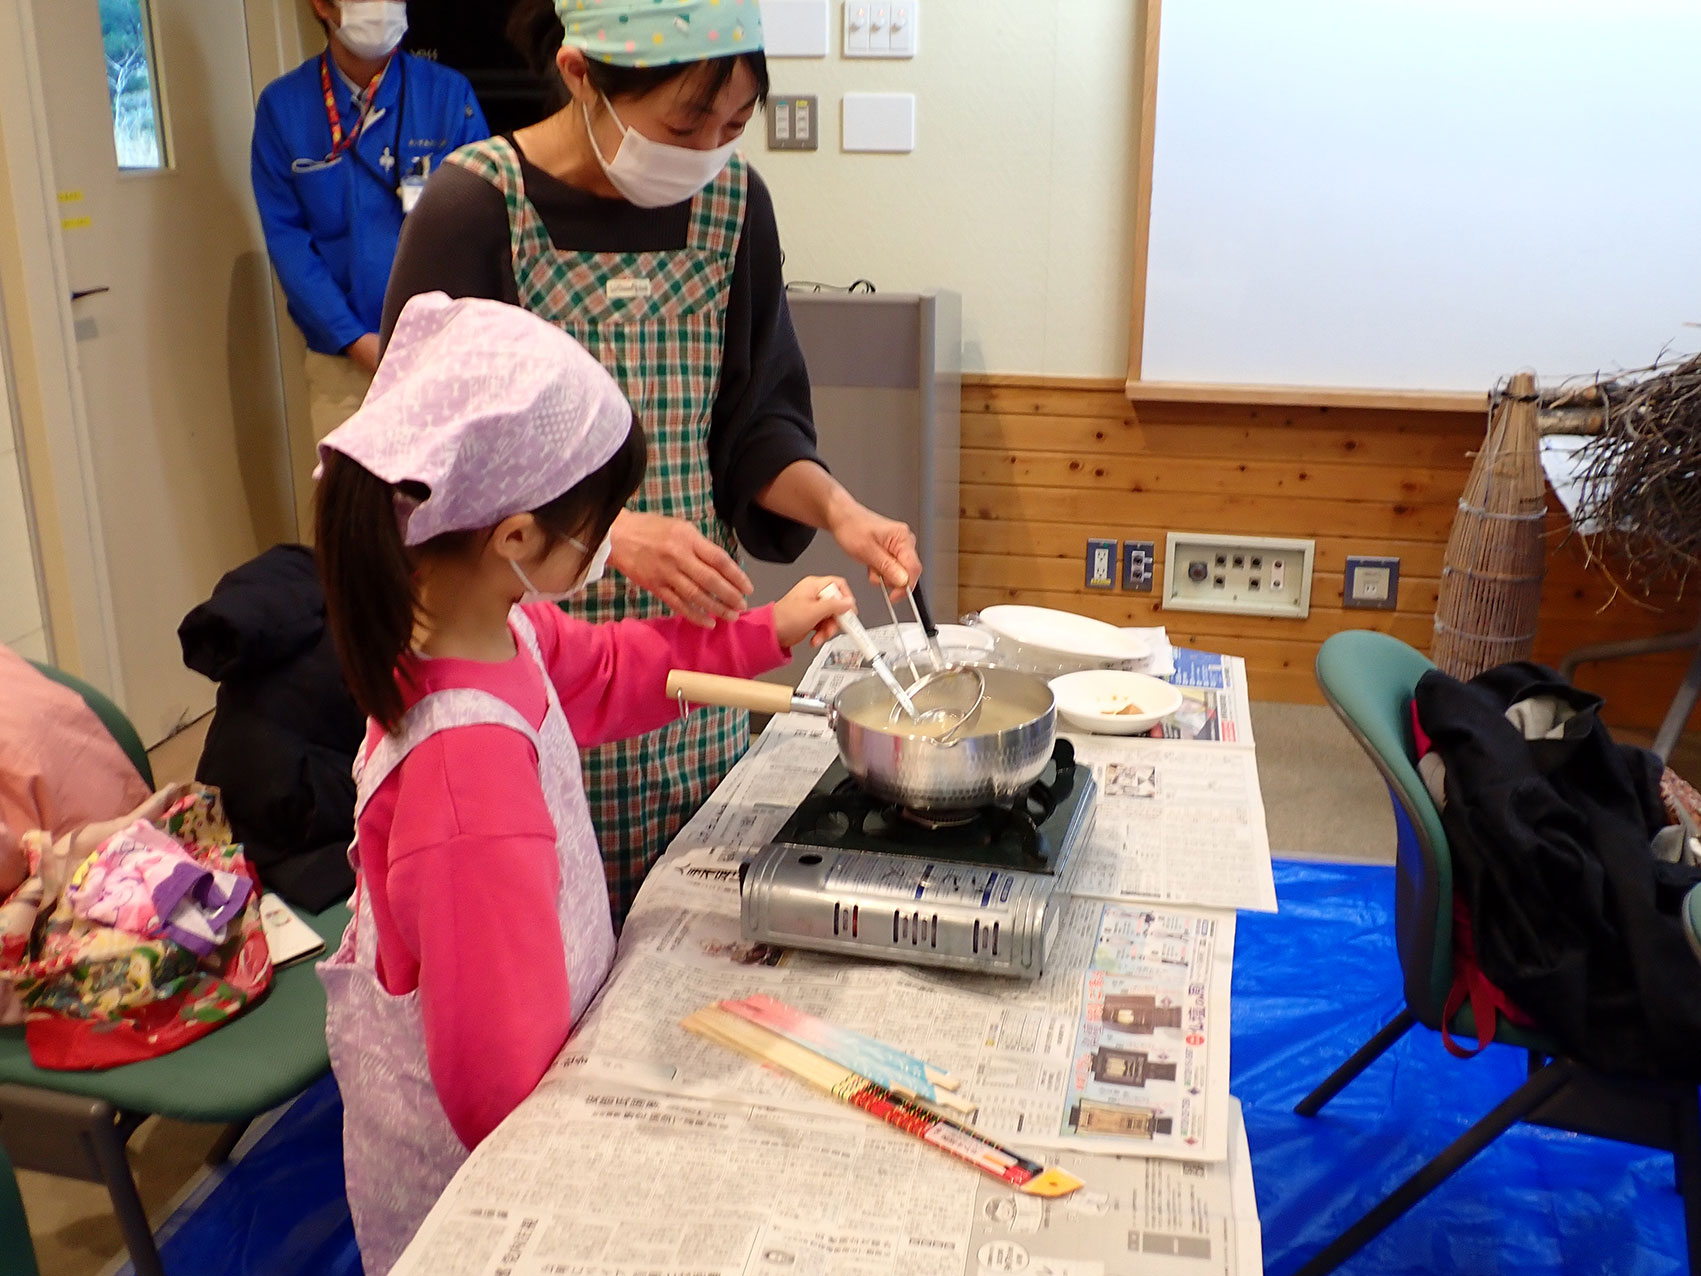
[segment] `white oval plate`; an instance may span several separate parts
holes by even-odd
[[[1085,616],[1057,610],[1019,605],[996,605],[980,611],[980,619],[986,626],[1010,642],[1037,649],[1061,658],[1084,658],[1118,662],[1143,660],[1151,654],[1144,640],[1116,626]]]
[[[1183,704],[1183,695],[1177,688],[1158,678],[1123,670],[1087,670],[1063,676],[1050,681],[1059,713],[1077,729],[1093,733],[1127,735],[1144,733],[1176,712]],[[1123,712],[1130,705],[1138,712]]]

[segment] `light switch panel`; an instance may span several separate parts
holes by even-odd
[[[910,93],[849,93],[844,96],[842,106],[842,148],[847,152],[909,153],[914,151],[916,143],[915,95]]]
[[[892,0],[888,23],[888,56],[894,58],[910,58],[915,56],[917,48],[917,22],[919,6],[918,0]]]
[[[771,58],[821,58],[827,56],[829,49],[830,9],[829,0],[763,0],[761,7],[765,55]]]
[[[770,97],[766,107],[768,149],[780,151],[791,150],[813,151],[818,149],[818,132],[817,121],[818,99],[813,95],[776,95]]]
[[[870,56],[870,22],[873,5],[865,0],[846,0],[844,7],[844,26],[843,43],[844,57],[849,58]]]
[[[843,8],[843,55],[847,58],[913,58],[916,52],[919,0],[845,0]],[[768,8],[765,2],[763,10],[765,16]]]

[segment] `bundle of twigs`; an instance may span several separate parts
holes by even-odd
[[[1568,419],[1581,424],[1577,432],[1595,434],[1579,451],[1583,496],[1573,524],[1599,529],[1584,542],[1597,559],[1611,549],[1615,578],[1644,596],[1669,589],[1680,594],[1691,572],[1701,565],[1701,355],[1664,360],[1643,369],[1579,386],[1561,387],[1544,395],[1546,433],[1563,430]]]
[[[1542,535],[1546,506],[1546,487],[1540,459],[1535,378],[1520,372],[1505,391],[1497,392],[1491,405],[1488,437],[1470,472],[1445,552],[1431,657],[1442,670],[1465,680],[1493,666],[1530,656],[1537,624],[1545,557]]]

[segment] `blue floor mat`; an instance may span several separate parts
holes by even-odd
[[[1399,976],[1392,940],[1392,871],[1387,869],[1278,862],[1276,880],[1282,911],[1276,915],[1242,914],[1237,932],[1233,1006],[1233,1090],[1244,1102],[1269,1274],[1286,1276],[1520,1084],[1525,1064],[1520,1052],[1497,1048],[1470,1062],[1451,1058],[1436,1035],[1416,1028],[1312,1120],[1293,1115],[1293,1105],[1400,1009]],[[1668,1276],[1685,1271],[1683,1218],[1670,1156],[1534,1127],[1516,1126],[1341,1269],[1343,1276],[1413,1276],[1447,1272],[1480,1276]],[[360,1269],[342,1188],[339,1097],[328,1078],[294,1105],[177,1224],[162,1250],[168,1271],[192,1276],[358,1276]]]

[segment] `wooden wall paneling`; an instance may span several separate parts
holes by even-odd
[[[1480,411],[1258,404],[1243,401],[1130,403],[1119,383],[988,376],[965,384],[959,566],[964,610],[1013,601],[1065,608],[1123,624],[1165,624],[1176,642],[1245,656],[1257,698],[1309,702],[1319,699],[1311,672],[1317,646],[1330,634],[1349,627],[1383,630],[1427,650],[1448,533],[1485,420]],[[1161,610],[1162,558],[1152,594],[1086,590],[1083,582],[1085,541],[1093,536],[1155,541],[1160,555],[1171,530],[1305,536],[1317,541],[1311,616],[1304,621]],[[1696,615],[1692,603],[1650,611],[1617,597],[1604,573],[1590,568],[1561,515],[1549,520],[1550,553],[1536,658],[1552,664],[1577,645],[1685,629]],[[1583,668],[1579,682],[1608,696],[1611,719],[1637,725],[1656,724],[1686,668],[1680,654]],[[1346,557],[1363,554],[1401,559],[1399,606],[1392,612],[1346,609],[1341,602]]]

